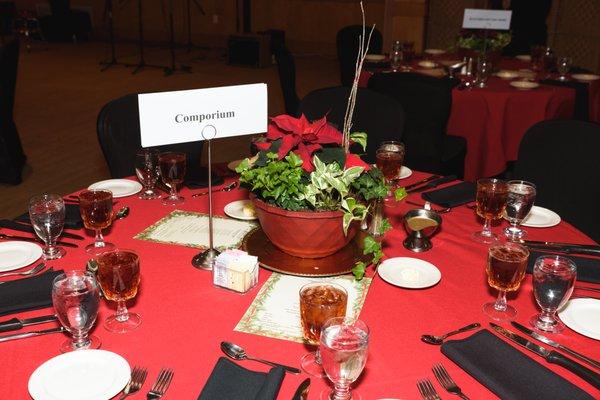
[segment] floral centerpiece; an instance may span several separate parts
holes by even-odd
[[[475,59],[482,55],[486,56],[495,66],[501,57],[502,49],[510,43],[511,39],[511,35],[509,31],[477,30],[470,29],[468,30],[462,30],[457,40],[456,45],[457,53],[462,57],[471,57]]]

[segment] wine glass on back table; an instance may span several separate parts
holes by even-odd
[[[159,154],[159,162],[161,177],[163,181],[170,189],[170,194],[162,199],[162,203],[166,205],[176,205],[181,204],[185,201],[184,197],[180,196],[177,190],[177,186],[183,182],[186,172],[186,153],[167,152]]]
[[[389,204],[394,200],[391,188],[395,180],[399,177],[405,154],[405,147],[403,143],[394,141],[381,142],[376,152],[376,167],[381,170],[386,182],[386,184],[390,186],[390,190],[384,201]]]
[[[58,259],[65,255],[65,249],[56,245],[56,241],[63,231],[65,216],[65,207],[63,199],[59,196],[54,194],[44,194],[44,195],[32,197],[29,203],[29,214],[31,222],[36,234],[44,241],[43,258],[46,260]]]
[[[114,244],[104,241],[102,230],[110,226],[113,219],[113,196],[111,191],[105,190],[85,190],[79,194],[79,206],[82,219],[86,228],[95,231],[95,242],[85,247],[86,252],[93,255],[97,255],[115,248]]]
[[[483,230],[475,233],[471,236],[477,242],[489,244],[496,242],[498,238],[491,230],[491,224],[492,220],[496,220],[501,218],[505,210],[508,193],[508,187],[505,181],[497,179],[485,179],[477,180],[476,199],[476,211],[479,216],[485,220]]]

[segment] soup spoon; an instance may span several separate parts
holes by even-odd
[[[480,323],[475,323],[468,325],[459,329],[455,330],[440,336],[428,335],[422,335],[421,340],[429,344],[437,345],[441,345],[447,337],[460,333],[475,329],[480,327]]]
[[[252,358],[247,355],[245,350],[240,346],[230,342],[223,341],[221,344],[221,350],[229,357],[235,360],[251,360],[259,362],[276,367],[282,367],[287,371],[298,375],[301,371],[296,368],[268,361],[256,358]]]

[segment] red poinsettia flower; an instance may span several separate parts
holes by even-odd
[[[345,170],[356,166],[363,167],[365,171],[368,171],[371,167],[368,163],[364,162],[358,155],[349,153],[351,154],[346,154]]]

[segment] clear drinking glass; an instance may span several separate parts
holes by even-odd
[[[492,73],[492,64],[490,61],[483,58],[480,58],[477,63],[477,68],[476,85],[480,88],[484,88],[488,85],[486,84],[488,79]]]
[[[153,149],[142,149],[136,153],[135,168],[138,179],[144,188],[138,197],[143,200],[156,199],[160,197],[160,196],[154,189],[159,176],[158,155],[158,151]]]
[[[99,288],[96,280],[91,272],[83,271],[71,271],[58,275],[54,280],[52,286],[52,301],[57,317],[66,330],[72,335],[72,339],[65,341],[60,347],[61,352],[85,349],[96,349],[100,347],[100,340],[96,337],[88,334],[95,322],[98,314],[99,304]]]
[[[108,228],[111,224],[113,219],[113,196],[111,191],[105,190],[85,190],[79,194],[79,206],[82,219],[86,228],[95,231],[95,242],[85,247],[86,252],[93,255],[97,255],[115,248],[114,244],[104,241],[102,233],[102,229]]]
[[[330,318],[335,317],[342,317],[346,315],[347,301],[348,296],[346,290],[340,285],[329,283],[313,282],[305,285],[301,288],[299,293],[300,299],[300,315],[304,338],[308,344],[318,346],[322,325]],[[308,353],[302,357],[301,362],[302,369],[307,373],[311,375],[321,377],[325,375],[321,365],[321,360],[318,347],[316,351]]]
[[[136,296],[140,282],[140,273],[139,256],[134,252],[130,250],[119,249],[101,254],[97,259],[98,266],[97,277],[99,283],[107,300],[118,302],[116,314],[109,316],[106,320],[104,325],[107,330],[117,333],[125,333],[135,329],[141,324],[141,317],[136,313],[132,313],[127,310],[126,301],[132,299]]]
[[[177,186],[183,182],[186,172],[186,153],[167,152],[159,154],[159,162],[161,179],[170,189],[170,194],[162,199],[162,203],[166,205],[178,205],[184,203],[184,197],[180,196],[177,190]]]
[[[525,274],[529,253],[528,249],[518,244],[511,242],[507,242],[502,244],[494,245],[489,248],[486,271],[489,285],[499,291],[499,293],[496,301],[492,303],[486,303],[483,307],[484,313],[496,321],[502,321],[512,319],[516,316],[517,312],[514,307],[507,305],[506,294],[509,291],[517,291]]]
[[[536,301],[542,310],[542,312],[532,317],[530,322],[533,327],[543,331],[554,333],[561,332],[564,328],[564,324],[556,317],[556,313],[569,299],[573,291],[576,278],[576,264],[568,258],[556,255],[539,256],[535,262],[533,272],[533,290]]]
[[[376,167],[381,170],[387,184],[390,189],[384,201],[386,205],[390,205],[395,202],[395,201],[392,191],[395,180],[398,179],[404,161],[405,153],[405,147],[403,143],[395,141],[386,141],[381,143],[376,151]]]
[[[390,63],[391,69],[395,72],[399,70],[397,69],[400,69],[402,62],[402,45],[400,41],[396,40],[397,41],[394,41],[392,45],[392,49],[390,55]]]
[[[43,240],[45,244],[42,255],[45,260],[49,260],[61,258],[66,253],[64,249],[56,245],[56,241],[63,231],[65,216],[65,205],[62,197],[55,194],[46,194],[32,197],[29,202],[29,214],[32,225],[38,237]]]
[[[363,321],[341,317],[328,319],[322,328],[320,339],[320,351],[324,371],[335,387],[332,392],[322,392],[321,399],[346,400],[361,398],[356,392],[351,392],[350,385],[358,379],[366,364],[368,353],[369,329]]]
[[[559,73],[559,77],[558,79],[563,81],[568,80],[568,76],[567,75],[569,72],[572,65],[572,59],[569,57],[562,57],[558,59],[557,64],[557,69]]]
[[[511,225],[504,230],[505,236],[510,240],[515,241],[525,236],[526,231],[519,227],[521,223],[529,213],[534,203],[536,195],[536,189],[535,185],[529,182],[518,180],[513,180],[508,182],[507,181],[508,191],[505,213],[507,218]]]
[[[491,228],[491,224],[492,220],[500,219],[505,211],[508,192],[508,187],[506,182],[498,179],[490,178],[486,178],[477,180],[476,199],[476,211],[479,216],[485,220],[483,230],[472,235],[473,240],[481,243],[490,244],[495,242],[499,239],[496,234],[492,233]]]

